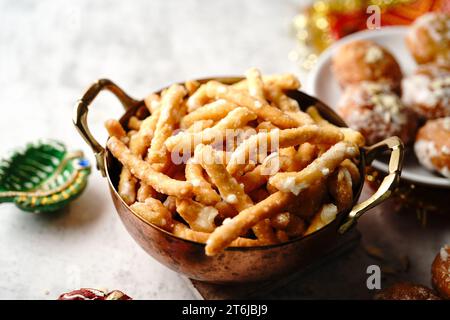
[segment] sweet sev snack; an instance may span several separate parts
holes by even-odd
[[[230,85],[213,80],[202,84],[196,81],[173,85],[159,94],[152,93],[144,101],[150,115],[136,114],[130,118],[125,129],[117,120],[108,120],[105,125],[110,136],[106,146],[123,166],[117,188],[120,196],[140,218],[178,237],[206,244],[205,253],[210,256],[218,254],[228,246],[262,246],[284,242],[313,233],[332,222],[340,211],[350,209],[353,203],[353,194],[361,179],[358,168],[359,148],[365,144],[362,134],[350,129],[337,127],[325,120],[313,106],[305,112],[300,109],[297,101],[289,97],[288,91],[298,89],[300,84],[297,78],[290,74],[262,76],[258,69],[252,68],[245,73],[246,79]]]

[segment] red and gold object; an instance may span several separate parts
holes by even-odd
[[[319,54],[335,41],[352,33],[371,28],[370,18],[374,13],[372,6],[377,6],[380,14],[380,23],[379,27],[398,25],[409,25],[418,17],[430,11],[440,11],[450,13],[450,2],[447,0],[315,0],[313,4],[305,9],[293,19],[293,27],[297,43],[297,48],[292,51],[289,56],[291,60],[297,61],[300,67],[307,70],[311,69],[315,63]]]
[[[115,290],[108,292],[101,290],[89,288],[80,288],[82,289],[72,291],[67,293],[61,294],[57,300],[133,300],[128,296],[119,290]]]
[[[428,12],[435,11],[450,12],[450,2],[447,0],[412,0],[407,1],[388,1],[394,3],[394,5],[388,6],[384,12],[382,12],[381,19],[382,26],[393,25],[408,25],[414,21],[418,17]],[[379,0],[374,2],[380,2],[382,3],[386,1]],[[402,3],[396,3],[398,2],[404,2]]]

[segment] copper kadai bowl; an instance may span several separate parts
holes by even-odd
[[[279,244],[255,247],[240,247],[228,248],[216,256],[209,257],[204,254],[204,244],[197,243],[180,238],[143,220],[130,209],[117,192],[117,186],[121,165],[108,150],[99,144],[91,134],[87,124],[88,107],[102,89],[112,92],[120,101],[126,110],[120,121],[125,128],[129,118],[139,110],[143,111],[144,102],[132,99],[127,94],[111,81],[104,79],[95,82],[78,102],[75,108],[74,123],[80,134],[94,151],[98,168],[107,179],[112,199],[119,215],[126,228],[138,244],[151,256],[166,266],[190,278],[207,282],[224,283],[252,282],[272,279],[289,274],[328,253],[327,249],[355,224],[356,220],[365,212],[388,198],[399,182],[403,158],[404,148],[400,139],[396,137],[389,138],[375,145],[361,149],[361,159],[359,168],[361,176],[365,176],[365,166],[369,165],[373,159],[385,152],[390,151],[389,174],[384,179],[379,188],[370,198],[361,203],[357,203],[364,181],[354,187],[354,207],[350,210],[339,212],[335,220],[320,230],[307,236]],[[302,109],[315,105],[324,118],[336,125],[343,127],[345,123],[335,112],[318,100],[300,91],[292,91],[288,95],[297,100]],[[237,77],[214,78],[226,84],[234,83],[242,79]],[[198,80],[205,82],[211,79]]]

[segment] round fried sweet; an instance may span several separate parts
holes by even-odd
[[[359,40],[345,44],[339,48],[333,59],[333,68],[335,76],[340,84],[343,88],[351,84],[356,84],[362,81],[387,82],[395,88],[399,88],[402,75],[400,67],[396,60],[390,52],[381,46],[371,41],[363,40]]]
[[[431,271],[432,273],[432,282],[433,286],[442,298],[446,299],[450,299],[450,246],[446,245],[446,246],[442,247],[433,262]]]
[[[441,117],[450,116],[450,65],[434,64],[427,64],[419,67],[415,73],[405,78],[402,82],[402,90],[403,94],[402,99],[405,105],[425,119],[433,119]]]
[[[337,105],[337,111],[350,127],[360,132],[365,137],[368,144],[373,144],[391,136],[395,135],[401,138],[404,143],[409,143],[414,137],[417,127],[417,117],[412,111],[405,107],[398,96],[392,90],[390,86],[384,83],[363,82],[358,85],[351,85],[346,88]]]
[[[418,131],[414,148],[417,157],[420,163],[429,170],[438,172],[443,175],[450,178],[450,117],[449,117],[426,121],[428,122]]]
[[[432,62],[445,62],[448,64],[450,60],[450,16],[448,13],[440,12],[430,12],[416,19],[410,29],[406,37],[406,43],[411,53],[417,62],[420,64]]]
[[[410,283],[406,282],[401,282],[395,284],[388,288],[381,291],[374,296],[374,299],[379,300],[440,300],[440,298],[430,289],[424,286]]]

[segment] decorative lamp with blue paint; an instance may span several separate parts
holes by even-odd
[[[13,202],[18,207],[23,210],[36,213],[57,211],[79,196],[86,187],[88,178],[91,171],[90,164],[81,151],[68,152],[64,144],[54,140],[42,140],[28,144],[24,149],[13,151],[8,158],[0,160],[0,202]]]

